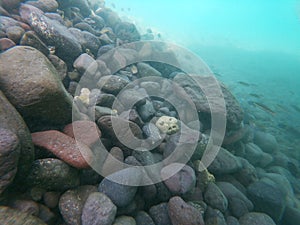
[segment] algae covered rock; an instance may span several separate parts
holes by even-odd
[[[70,96],[66,91],[61,82],[57,71],[47,58],[40,52],[32,47],[24,46],[17,46],[1,54],[0,67],[0,87],[8,99],[13,104],[23,117],[30,129],[36,129],[40,126],[46,127],[49,126],[59,126],[71,122],[72,116],[72,100]]]

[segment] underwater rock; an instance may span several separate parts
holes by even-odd
[[[137,110],[137,111],[139,114],[139,115],[143,121],[143,122],[147,122],[151,120],[154,116],[156,111],[155,110],[153,106],[152,101],[146,100],[145,104],[138,105]]]
[[[276,138],[271,134],[260,131],[255,131],[254,136],[254,143],[260,147],[264,152],[271,153],[277,152],[278,148],[278,144]]]
[[[33,225],[31,224],[38,225],[47,225],[43,221],[36,217],[28,214],[28,213],[21,212],[18,210],[13,209],[5,206],[0,206],[0,224],[4,224],[23,225]]]
[[[139,41],[141,37],[134,24],[127,22],[119,22],[114,26],[114,30],[117,37],[122,40],[126,42],[132,42]]]
[[[275,222],[279,222],[281,219],[285,209],[286,205],[285,197],[280,189],[276,183],[263,179],[249,185],[248,189],[247,187],[247,192],[249,197],[255,206],[255,210],[259,212],[263,212],[269,214]]]
[[[214,174],[226,174],[233,173],[239,171],[242,167],[242,165],[239,159],[224,148],[220,148],[220,149],[216,157],[210,165],[209,164],[208,170]]]
[[[13,27],[8,27],[6,30],[6,34],[8,38],[12,40],[13,42],[17,44],[19,43],[22,36],[25,32],[25,31],[22,27],[18,26],[11,26]]]
[[[137,63],[138,75],[140,77],[145,77],[154,76],[161,77],[162,75],[161,73],[154,68],[149,65],[150,64],[144,63]]]
[[[8,38],[1,38],[0,41],[0,51],[4,51],[9,49],[17,45],[13,42],[13,41]]]
[[[111,225],[113,222],[115,218],[117,212],[117,208],[112,202],[105,194],[98,192],[94,192],[89,195],[85,203],[84,204],[82,211],[81,222],[82,220],[82,225],[91,225],[96,224],[107,225]]]
[[[89,6],[88,0],[57,0],[58,3],[60,7],[60,9],[65,10],[67,10],[66,11],[72,7],[78,7],[76,8],[80,9],[80,14],[81,12],[82,16],[87,17],[90,15],[91,11],[90,7]]]
[[[86,53],[81,54],[76,60],[75,60],[73,64],[74,68],[78,70],[81,74],[85,74],[83,73],[88,70],[89,66],[93,63],[95,63],[95,61],[91,56]]]
[[[171,219],[170,219],[168,211],[168,203],[160,203],[160,204],[152,206],[149,211],[149,213],[151,217],[156,225],[172,225]]]
[[[276,225],[274,221],[273,221],[271,217],[266,214],[262,213],[253,212],[249,213],[248,213],[241,217],[239,220],[240,225],[252,225],[256,224],[263,225]]]
[[[228,216],[226,219],[227,225],[240,225],[240,224],[237,218],[236,218],[232,216]]]
[[[173,225],[203,225],[205,224],[203,220],[202,216],[199,210],[192,206],[186,203],[183,199],[178,196],[175,196],[170,199],[168,203],[168,213]]]
[[[56,12],[56,11],[58,8],[58,4],[56,0],[39,0],[35,1],[26,1],[26,5],[27,4],[34,6],[38,8],[44,12]]]
[[[27,186],[32,187],[37,187],[42,188],[46,190],[53,191],[64,191],[70,188],[73,188],[79,185],[79,174],[77,170],[62,161],[58,159],[50,158],[41,159],[37,160],[33,163],[29,174],[25,181],[26,181]]]
[[[72,64],[75,58],[79,56],[82,51],[81,46],[74,36],[68,31],[67,27],[64,26],[57,21],[51,19],[44,15],[42,11],[35,7],[27,4],[21,4],[19,11],[22,19],[27,22],[38,35],[44,40],[47,45],[51,46],[55,46],[56,51],[56,55],[62,59],[68,64]]]
[[[1,24],[0,30],[4,32],[11,27],[16,26],[18,26],[22,28],[27,31],[28,30],[30,30],[30,26],[29,26],[26,24],[22,22],[16,20],[10,17],[5,16],[1,16],[0,14],[0,18]]]
[[[142,175],[139,170],[133,167],[129,167],[129,168],[121,170],[108,176],[101,181],[98,187],[98,191],[103,193],[107,195],[117,207],[124,207],[130,204],[133,200],[137,191],[137,186],[130,186],[133,185],[139,184],[142,178]],[[117,183],[109,179],[114,179],[120,182],[120,181],[124,183],[123,184]]]
[[[226,197],[228,201],[228,207],[232,215],[238,218],[249,212],[253,211],[253,205],[251,201],[239,190],[232,184],[227,182],[218,182],[216,183],[219,188]]]
[[[25,32],[20,41],[20,45],[29,46],[35,48],[41,52],[46,56],[48,56],[50,53],[49,49],[35,33],[34,31],[28,31],[26,32]]]
[[[39,215],[39,206],[36,202],[32,200],[18,199],[14,199],[10,201],[8,205],[14,209],[19,210],[21,212],[26,213],[30,215],[37,216]]]
[[[91,121],[74,121],[74,122],[65,126],[63,130],[64,133],[69,136],[76,139],[76,141],[78,141],[90,147],[97,141],[98,141],[101,136],[101,132],[95,123]]]
[[[129,84],[129,81],[119,76],[113,75],[107,75],[109,76],[105,76],[101,77],[97,84],[98,88],[102,89],[100,90],[106,93],[116,95],[128,84]]]
[[[178,73],[174,78],[174,82],[183,87],[186,92],[191,98],[195,105],[197,110],[201,113],[210,115],[211,111],[210,108],[211,108],[207,100],[206,95],[210,95],[214,96],[215,91],[217,87],[216,87],[214,78],[210,77],[199,76],[197,80],[201,83],[201,87],[207,87],[206,90],[207,93],[204,93],[199,86],[191,77],[181,73]],[[243,111],[238,102],[235,98],[225,86],[219,82],[220,87],[223,94],[226,106],[226,110],[227,126],[226,124],[228,130],[240,128],[241,123],[243,119]],[[211,103],[214,104],[215,113],[218,113],[219,109],[222,113],[223,110],[219,102],[217,101]]]
[[[80,186],[74,189],[69,190],[64,193],[60,198],[59,203],[59,209],[62,216],[65,222],[69,225],[78,224],[78,225],[82,224],[81,222],[82,212],[84,205],[90,194],[97,192],[97,188],[94,186],[88,185],[84,185],[86,186]]]
[[[121,216],[117,217],[113,224],[114,225],[136,225],[136,222],[134,218],[133,217],[122,215],[124,216]]]
[[[34,159],[34,146],[33,146],[30,133],[25,123],[20,115],[17,111],[9,102],[1,91],[0,92],[0,125],[2,129],[6,129],[12,132],[17,136],[21,146],[19,162],[18,163],[18,171],[15,180],[18,182],[23,182],[25,177],[26,177],[28,172]]]
[[[55,55],[51,55],[51,53],[48,57],[48,58],[53,65],[56,69],[60,79],[63,81],[67,74],[67,64],[66,66],[65,62]]]
[[[209,207],[208,207],[206,211],[205,212],[205,225],[227,225],[226,221],[224,217],[224,216],[220,210]]]
[[[173,195],[183,195],[189,192],[190,191],[195,187],[196,181],[195,171],[189,166],[185,165],[181,170],[174,175],[164,181],[165,184]],[[165,177],[169,174],[168,168],[164,167],[161,171],[161,177]]]
[[[150,216],[147,212],[143,211],[139,211],[135,216],[135,220],[137,224],[138,225],[155,225],[155,224]]]
[[[82,31],[78,29],[74,28],[68,28],[69,32],[74,36],[81,45],[84,52],[86,52],[90,51],[93,55],[97,55],[98,50],[101,44],[99,38],[95,36],[95,35],[87,31]]]
[[[58,75],[56,70],[49,60],[40,52],[32,47],[22,46],[17,46],[1,54],[0,71],[0,86],[3,92],[20,113],[23,117],[27,124],[32,130],[39,129],[41,125],[42,127],[53,126],[58,126],[70,122],[72,118],[72,99],[63,86]]]
[[[21,148],[19,139],[16,134],[6,129],[0,128],[0,196],[8,186],[12,183],[15,176],[17,172],[17,167],[20,154],[20,150]]]
[[[215,209],[217,209],[221,211],[221,212],[225,212],[227,210],[228,204],[228,200],[216,184],[212,182],[211,181],[208,185],[206,190],[204,194],[204,198],[206,203]]]
[[[0,6],[2,6],[9,11],[11,11],[13,9],[18,7],[23,0],[2,0],[0,4],[2,5]]]
[[[258,180],[258,175],[256,170],[254,166],[247,161],[246,159],[242,158],[240,158],[240,160],[242,164],[242,168],[235,174],[235,178],[243,185],[246,187],[250,185],[252,183]]]
[[[106,24],[108,27],[112,27],[113,28],[116,24],[120,22],[121,20],[116,12],[115,12],[108,8],[104,8],[98,12],[97,11],[97,15],[101,16],[104,20]]]
[[[65,134],[55,130],[50,130],[46,131],[32,133],[32,139],[35,146],[40,147],[46,149],[51,152],[59,158],[70,165],[76,168],[89,168],[89,164],[92,160],[93,156],[92,152],[88,146],[70,137]]]

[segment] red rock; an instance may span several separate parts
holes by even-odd
[[[72,123],[65,126],[63,130],[64,133],[69,136],[76,139],[76,140],[85,144],[89,146],[92,146],[101,136],[101,132],[98,127],[94,122],[90,121],[85,121],[81,120],[83,121],[76,121]]]
[[[16,45],[13,41],[7,38],[1,38],[0,41],[0,50],[3,51],[4,51]]]
[[[32,138],[34,145],[42,148],[46,149],[51,152],[59,158],[70,165],[77,168],[89,168],[89,162],[91,162],[93,157],[93,153],[88,146],[84,144],[79,142],[63,133],[55,130],[44,131],[40,132],[32,133]]]

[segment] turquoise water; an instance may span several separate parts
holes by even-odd
[[[173,1],[169,0],[161,1],[156,0],[148,1],[133,0],[129,1],[119,0],[107,0],[106,5],[117,11],[122,17],[134,22],[143,34],[150,27],[156,35],[160,34],[163,40],[173,42],[189,49],[202,58],[216,74],[217,78],[225,83],[238,99],[245,111],[251,114],[259,127],[275,134],[278,139],[290,140],[299,144],[300,134],[288,131],[295,130],[300,130],[300,113],[297,107],[300,107],[300,1],[292,0],[261,1],[257,0],[246,0],[242,1],[234,0],[223,1],[219,0],[197,0]],[[253,101],[262,103],[275,112],[273,114],[251,105]]]

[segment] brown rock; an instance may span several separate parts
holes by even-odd
[[[89,147],[82,143],[78,142],[74,139],[58,131],[54,130],[49,130],[47,131],[32,133],[32,138],[34,145],[44,148],[56,155],[59,158],[70,165],[77,168],[89,168],[89,162],[91,162],[93,157],[93,153],[91,151]]]
[[[2,0],[1,3],[1,4],[5,9],[10,10],[11,10],[18,7],[21,1],[22,3],[22,0],[21,0]]]
[[[4,51],[15,46],[16,44],[11,40],[7,38],[1,38],[0,41],[0,51]]]
[[[143,133],[139,126],[137,124],[130,121],[118,117],[112,116],[102,116],[97,122],[97,123],[102,131],[108,134],[113,137],[113,139],[119,141],[124,145],[131,148],[132,149],[134,149],[141,146],[139,140],[143,138]]]
[[[2,128],[9,130],[16,134],[20,142],[21,148],[20,156],[18,164],[18,171],[15,180],[23,181],[29,171],[29,170],[34,159],[34,146],[33,146],[30,133],[27,127],[22,118],[13,106],[9,102],[0,90],[0,123]]]
[[[18,137],[14,133],[9,130],[0,128],[0,196],[4,190],[11,184],[16,174],[17,170],[17,166],[19,158],[20,150],[20,143]]]
[[[194,207],[188,204],[181,198],[177,196],[171,198],[168,204],[168,213],[173,225],[204,225],[204,222],[200,211]]]
[[[30,215],[29,215],[26,213],[21,212],[17,210],[12,209],[8,207],[2,206],[0,206],[0,224],[4,224],[9,225],[9,224],[14,225],[47,225],[43,221],[34,216]]]
[[[8,27],[6,30],[7,37],[13,41],[14,43],[18,44],[22,36],[25,32],[25,31],[22,27],[18,26],[11,26],[13,27]]]
[[[75,121],[72,123],[64,127],[63,132],[67,135],[71,137],[76,139],[78,141],[85,144],[90,147],[101,137],[101,132],[95,123],[91,121],[87,121],[81,120],[83,121]]]
[[[70,122],[72,118],[72,99],[65,89],[60,79],[56,70],[49,60],[40,52],[32,47],[24,46],[17,46],[10,49],[1,54],[0,69],[0,87],[11,103],[13,104],[23,117],[29,127],[33,130],[39,130],[45,127],[56,127]]]

